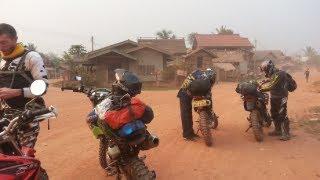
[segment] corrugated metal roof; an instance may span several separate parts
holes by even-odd
[[[147,45],[155,47],[169,52],[172,54],[186,54],[187,50],[184,39],[146,39],[140,38],[142,39],[138,39],[138,44]]]

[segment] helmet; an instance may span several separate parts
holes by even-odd
[[[117,95],[123,95],[128,94],[132,97],[136,96],[136,95],[141,93],[142,84],[137,76],[131,72],[128,71],[123,69],[116,69],[115,72],[116,81],[112,84],[112,92]]]
[[[207,77],[208,78],[209,78],[212,84],[214,84],[216,80],[216,73],[213,69],[209,68],[207,68],[205,72],[205,73]]]
[[[270,77],[274,72],[275,71],[275,67],[274,63],[270,60],[265,60],[260,66],[260,70],[265,73],[266,78],[267,77]]]

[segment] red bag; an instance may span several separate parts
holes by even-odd
[[[131,99],[131,105],[119,110],[107,111],[105,114],[105,121],[110,127],[114,129],[118,129],[122,127],[124,125],[134,120],[138,119],[142,117],[145,111],[146,105],[141,101],[137,98],[136,99],[135,97]]]

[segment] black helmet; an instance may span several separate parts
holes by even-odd
[[[116,69],[115,72],[116,80],[112,85],[112,90],[114,94],[119,95],[123,95],[128,94],[132,97],[136,96],[136,95],[141,93],[142,84],[137,76],[131,72],[128,71],[123,69]]]
[[[270,60],[265,60],[260,66],[260,70],[265,73],[266,78],[267,77],[271,77],[271,76],[275,71],[275,67],[274,63]]]

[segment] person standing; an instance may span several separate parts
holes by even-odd
[[[24,110],[25,106],[34,96],[31,92],[30,87],[31,83],[35,80],[41,79],[48,83],[46,71],[43,60],[39,53],[26,49],[21,43],[17,43],[17,33],[14,27],[8,24],[2,23],[0,25],[0,53],[2,56],[0,63],[0,96],[1,104],[5,103],[8,108]],[[17,136],[20,144],[22,147],[33,148],[36,142],[40,127],[38,122],[32,122],[20,128],[20,132]],[[35,101],[36,106],[40,108],[44,106],[44,102],[42,98],[40,98]]]
[[[270,91],[271,97],[271,116],[274,122],[275,130],[269,133],[270,136],[280,136],[280,140],[286,141],[290,139],[290,134],[289,119],[287,115],[288,94],[296,89],[296,83],[289,74],[284,71],[277,69],[274,64],[271,60],[266,60],[261,64],[260,68],[265,74],[266,80],[261,84],[260,89],[263,93],[264,92]]]
[[[306,82],[310,81],[309,80],[310,72],[309,68],[306,69],[304,75],[305,73]]]
[[[208,81],[208,86],[209,87],[205,88],[207,92],[205,92],[207,96],[211,99],[211,88],[215,82],[216,74],[212,69],[208,69],[204,71],[200,70],[197,70],[188,75],[186,79],[184,80],[182,85],[177,95],[179,99],[180,103],[180,110],[182,125],[183,134],[183,138],[188,141],[192,141],[199,136],[195,134],[193,129],[192,106],[192,101],[193,95],[191,89],[191,85],[194,81],[195,80],[199,80]],[[215,115],[212,111],[212,116],[216,116]]]

